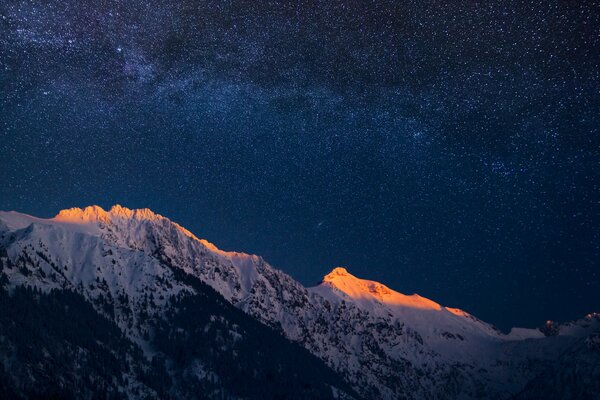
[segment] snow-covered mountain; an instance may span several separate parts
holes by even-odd
[[[259,256],[222,251],[173,222],[147,209],[132,210],[116,205],[108,211],[96,206],[63,210],[53,219],[41,219],[14,212],[0,212],[0,282],[11,288],[27,285],[48,293],[52,288],[77,292],[98,312],[115,323],[128,340],[137,345],[147,358],[169,354],[155,342],[165,330],[164,321],[172,322],[173,305],[180,305],[181,299],[194,299],[207,296],[197,282],[211,287],[228,303],[300,345],[341,375],[356,393],[331,379],[329,385],[335,395],[382,399],[509,398],[513,396],[533,396],[546,380],[556,376],[556,365],[571,365],[581,373],[581,365],[591,365],[600,360],[600,351],[596,345],[600,316],[593,314],[567,325],[550,325],[542,329],[515,328],[507,336],[461,309],[445,307],[421,296],[401,294],[379,283],[357,278],[343,268],[334,268],[317,287],[306,288],[286,274],[270,266]],[[201,381],[219,374],[197,361],[186,369],[187,384],[192,373]],[[576,384],[579,394],[593,393],[598,384],[581,388]],[[585,378],[593,380],[599,373],[592,368],[585,369]],[[232,338],[239,334],[234,325],[224,324]],[[575,354],[565,360],[565,354]]]
[[[52,219],[44,220],[12,212],[0,214],[0,398],[47,398],[84,399],[107,398],[153,399],[158,398],[189,399],[312,399],[355,398],[349,385],[317,358],[233,306],[214,290],[188,271],[197,271],[194,260],[203,259],[217,269],[239,259],[235,254],[219,255],[184,229],[147,210],[129,210],[114,206],[108,213],[96,206],[82,210],[66,210]],[[175,259],[179,265],[189,262],[185,269],[174,266]]]

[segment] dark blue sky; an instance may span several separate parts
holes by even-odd
[[[63,208],[93,204],[151,208],[225,249],[254,252],[306,284],[314,284],[333,266],[344,265],[357,276],[377,280],[405,293],[416,292],[446,305],[459,307],[501,327],[538,325],[547,319],[568,320],[600,309],[600,72],[600,8],[597,2],[521,1],[501,6],[468,1],[213,1],[65,0],[32,2],[10,0],[0,4],[0,207],[48,217]]]

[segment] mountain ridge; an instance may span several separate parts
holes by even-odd
[[[101,206],[93,205],[82,208],[76,207],[60,210],[54,217],[46,219],[35,217],[15,211],[0,211],[0,216],[7,213],[30,219],[35,222],[46,223],[52,222],[78,224],[100,223],[120,219],[126,220],[131,219],[150,221],[163,221],[174,226],[183,233],[220,255],[243,257],[261,257],[256,255],[242,252],[222,250],[212,243],[204,239],[199,238],[181,225],[160,214],[154,212],[148,208],[132,209],[115,204],[108,210],[104,210]],[[444,309],[456,315],[465,316],[473,316],[460,308],[442,306],[436,302],[418,294],[406,295],[388,287],[380,282],[358,278],[349,272],[347,268],[339,266],[326,273],[318,284],[307,288],[312,289],[324,284],[332,287],[355,299],[371,297],[375,300],[385,303],[396,303],[401,306],[440,310]],[[345,282],[345,288],[341,288],[339,281],[336,277],[344,277],[354,281],[349,285]],[[511,329],[530,329],[515,326]],[[358,289],[356,283],[360,284],[363,288]]]
[[[166,218],[147,209],[132,210],[116,205],[107,212],[98,206],[63,210],[53,219],[41,219],[13,212],[0,212],[1,278],[12,287],[27,285],[46,290],[74,290],[113,322],[150,357],[157,351],[152,342],[156,324],[169,318],[169,310],[183,298],[195,299],[198,295],[190,280],[196,279],[214,289],[225,301],[309,351],[342,376],[362,397],[387,399],[400,398],[507,398],[516,394],[557,360],[560,353],[574,346],[584,350],[600,323],[600,317],[591,313],[589,318],[547,329],[551,336],[536,330],[517,328],[507,336],[463,310],[446,307],[417,295],[404,295],[380,283],[356,278],[343,268],[335,268],[315,287],[306,288],[288,275],[272,267],[259,256],[221,250]],[[585,357],[597,357],[595,350]]]

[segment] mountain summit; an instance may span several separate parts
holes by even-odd
[[[328,287],[343,293],[350,298],[356,301],[375,301],[380,303],[402,307],[431,310],[441,310],[441,306],[435,302],[415,294],[408,296],[393,290],[378,282],[358,278],[351,274],[344,267],[337,267],[324,277],[321,285]]]
[[[139,209],[130,209],[117,204],[107,211],[96,205],[86,207],[82,209],[80,208],[73,208],[61,210],[53,219],[57,221],[76,223],[95,222],[102,222],[119,218],[122,219],[130,219],[154,221],[165,218],[162,216],[153,212],[149,208]]]
[[[0,212],[0,307],[0,362],[0,397],[60,396],[93,397],[95,388],[111,388],[112,395],[132,399],[153,397],[196,398],[202,393],[211,398],[326,398],[405,399],[558,398],[590,398],[600,391],[599,360],[600,317],[595,313],[572,323],[536,329],[514,328],[508,336],[460,309],[446,307],[416,294],[405,295],[375,281],[358,278],[342,267],[334,268],[316,287],[306,288],[286,274],[270,266],[259,256],[223,251],[166,218],[147,209],[131,210],[117,205],[106,211],[97,206],[64,210],[48,220],[14,212]],[[572,382],[564,393],[557,388],[549,395],[548,388],[556,381]],[[28,315],[25,329],[17,319]],[[81,369],[91,371],[89,377],[81,376]],[[121,354],[122,358],[106,359],[112,354]],[[107,372],[106,365],[119,365]],[[39,326],[48,327],[41,336]],[[78,382],[74,385],[64,385],[59,382]],[[38,390],[25,393],[27,386]]]

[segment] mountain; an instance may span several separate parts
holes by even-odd
[[[62,212],[54,219],[43,220],[15,213],[0,213],[0,355],[0,398],[137,398],[212,399],[351,398],[352,389],[334,372],[307,351],[234,307],[213,289],[194,276],[172,265],[156,245],[166,239],[184,249],[186,240],[194,236],[182,228],[146,210],[131,211],[116,206],[108,213],[94,206],[81,212],[70,210]],[[204,244],[193,251],[205,252]]]
[[[418,295],[404,295],[376,282],[357,278],[343,268],[334,268],[317,286],[308,289],[258,256],[221,250],[168,219],[147,209],[131,210],[117,205],[106,211],[96,206],[63,210],[53,219],[41,219],[14,212],[0,212],[0,282],[4,289],[2,306],[33,316],[26,328],[18,327],[19,314],[7,312],[2,325],[10,332],[1,332],[0,351],[7,374],[0,383],[0,390],[29,397],[60,388],[64,394],[69,382],[80,382],[77,371],[92,371],[76,398],[94,398],[94,388],[118,388],[114,394],[131,398],[320,398],[419,399],[532,398],[539,394],[544,398],[595,395],[600,352],[596,345],[600,322],[598,313],[566,325],[550,324],[539,329],[515,328],[507,335],[462,310],[442,306]],[[21,358],[19,350],[27,345],[17,333],[24,330],[38,342],[53,340],[60,355],[48,354],[48,344],[29,349],[36,359]],[[35,326],[53,326],[54,339],[49,339],[37,332]],[[50,383],[39,393],[24,390],[45,379]],[[80,337],[92,338],[97,331],[106,335],[82,347]],[[547,382],[566,382],[549,393]],[[80,313],[87,324],[71,326]],[[65,327],[86,333],[67,336]],[[101,367],[107,364],[119,366],[108,371]],[[107,351],[115,359],[102,360]],[[52,365],[65,365],[58,372]],[[42,307],[50,311],[31,312]]]

